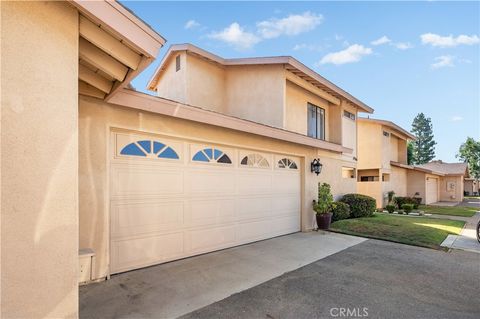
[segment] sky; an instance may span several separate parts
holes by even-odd
[[[370,117],[392,121],[410,131],[413,118],[420,112],[431,118],[436,142],[436,158],[448,162],[458,162],[455,156],[461,143],[469,136],[480,140],[480,2],[449,2],[433,1],[411,2],[274,2],[153,2],[121,1],[167,40],[156,61],[132,82],[136,89],[146,92],[145,86],[171,44],[191,43],[225,58],[290,55],[376,110]]]

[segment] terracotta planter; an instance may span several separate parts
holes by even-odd
[[[328,230],[330,226],[333,213],[327,213],[325,214],[316,214],[316,218],[318,229],[324,230]]]

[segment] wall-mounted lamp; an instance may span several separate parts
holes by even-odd
[[[314,172],[317,176],[321,173],[323,165],[320,161],[320,159],[313,159],[313,161],[311,163],[311,172]]]

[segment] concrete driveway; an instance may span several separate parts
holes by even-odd
[[[365,241],[363,238],[331,233],[312,232],[293,234],[177,261],[116,275],[107,281],[80,287],[80,318],[101,318],[174,318],[223,299],[233,294],[255,286],[328,256]]]
[[[479,318],[480,310],[480,254],[458,251],[445,252],[393,243],[371,240],[360,244],[264,283],[184,316],[183,318],[276,318],[334,318],[355,317],[382,318],[386,319],[409,318],[435,319],[440,318]]]

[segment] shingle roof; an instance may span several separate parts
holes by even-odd
[[[448,175],[468,175],[467,170],[468,166],[467,163],[447,163],[440,161],[432,161],[432,162],[420,165],[417,165],[417,167],[423,168]]]

